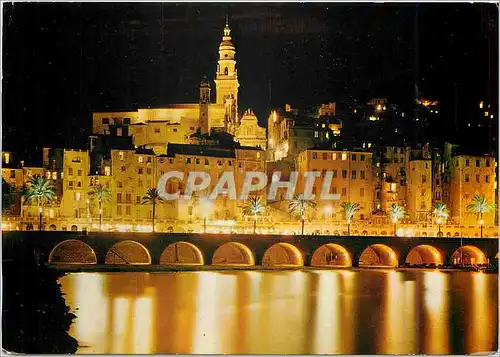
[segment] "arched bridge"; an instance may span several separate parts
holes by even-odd
[[[180,234],[150,233],[93,233],[83,234],[79,232],[6,232],[3,237],[4,254],[15,247],[36,252],[39,260],[53,264],[146,265],[190,266],[205,265],[240,267],[259,265],[263,266],[286,267],[312,266],[317,267],[339,267],[364,266],[395,267],[407,265],[477,265],[486,264],[498,257],[498,240],[489,238],[452,238],[343,236],[300,236],[254,235]]]

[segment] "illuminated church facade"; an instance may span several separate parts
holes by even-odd
[[[124,112],[94,112],[92,118],[92,129],[94,134],[111,134],[119,136],[132,136],[134,145],[152,149],[157,155],[166,154],[167,143],[190,143],[190,138],[196,134],[210,134],[215,131],[229,133],[241,146],[257,146],[265,150],[267,141],[265,128],[259,127],[254,113],[249,109],[240,117],[238,111],[238,93],[239,83],[235,57],[236,51],[232,42],[231,31],[227,22],[226,23],[218,52],[219,56],[215,78],[215,103],[211,102],[211,84],[205,79],[200,83],[199,103],[175,104],[159,108],[147,108]]]

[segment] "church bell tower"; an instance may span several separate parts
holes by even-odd
[[[237,117],[238,93],[239,84],[237,74],[235,56],[235,48],[231,40],[230,29],[226,18],[226,24],[223,33],[222,41],[219,47],[219,57],[215,82],[216,84],[216,104],[226,106],[225,126],[227,130],[232,126],[236,125]]]

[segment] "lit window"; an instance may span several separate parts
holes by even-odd
[[[138,163],[143,163],[143,156],[138,156]]]
[[[81,193],[79,192],[75,192],[75,200],[78,201],[81,199]]]
[[[337,154],[336,153],[332,153],[332,160],[336,160],[337,158]]]
[[[396,192],[397,185],[395,184],[397,183],[391,183],[390,187],[390,191],[392,192]]]
[[[110,176],[111,174],[111,170],[110,166],[105,166],[105,176]]]
[[[57,172],[52,172],[52,180],[56,180],[57,178]]]
[[[46,172],[46,178],[49,179],[51,178],[51,172],[47,171],[49,172]]]
[[[122,162],[124,159],[124,153],[125,152],[121,151],[117,154],[119,155],[119,158]]]
[[[347,159],[347,153],[342,153],[342,161],[348,160]]]
[[[312,154],[312,159],[317,159],[317,154],[318,153],[314,152]]]
[[[10,158],[10,154],[8,153],[4,153],[5,163],[8,164],[9,164]]]
[[[319,135],[318,131],[315,131],[314,133],[314,137],[317,138],[319,137]]]

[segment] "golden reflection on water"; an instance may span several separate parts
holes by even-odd
[[[90,273],[70,274],[60,279],[67,303],[77,316],[69,332],[76,337],[80,345],[78,353],[132,353],[139,354],[158,353],[237,354],[353,354],[360,353],[437,354],[493,351],[497,349],[497,275],[475,273],[410,272],[406,273],[387,270],[380,271],[317,270],[313,271],[274,272],[241,271],[231,272],[135,273]]]

